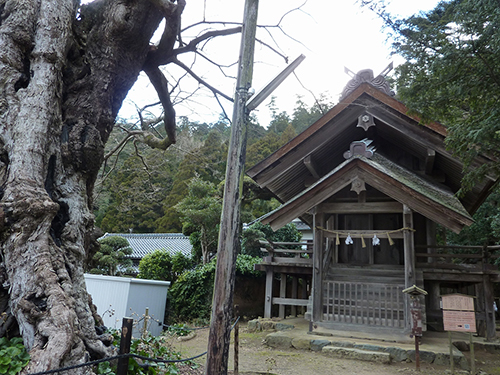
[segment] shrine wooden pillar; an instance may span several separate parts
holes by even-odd
[[[494,300],[494,295],[493,284],[490,279],[488,275],[483,275],[483,283],[482,287],[484,304],[484,308],[486,329],[485,337],[486,341],[494,341],[496,338],[496,325],[495,321]]]
[[[281,276],[280,283],[280,292],[279,296],[281,300],[286,298],[286,288],[287,276],[285,273],[281,273],[280,278]],[[279,318],[284,319],[285,317],[285,305],[280,303],[279,308]]]
[[[298,277],[294,275],[293,277],[292,275],[292,285],[291,298],[293,299],[297,299],[298,297]],[[291,316],[297,317],[297,307],[294,305],[292,305],[291,308]]]
[[[490,279],[489,275],[486,273],[487,269],[489,253],[487,247],[483,247],[482,254],[482,265],[483,277],[482,288],[478,289],[482,290],[482,295],[484,303],[485,322],[486,328],[485,337],[486,341],[494,341],[496,338],[496,327],[494,305],[494,294],[493,283]]]
[[[404,205],[403,208],[403,224],[404,228],[409,228],[404,230],[404,257],[405,279],[405,289],[417,284],[416,283],[415,256],[414,236],[413,230],[413,212],[408,206]],[[406,330],[411,329],[409,301],[408,295],[406,293],[404,297],[405,305],[405,326]]]
[[[324,238],[322,230],[318,229],[318,227],[322,227],[324,223],[324,213],[318,210],[318,206],[312,210],[313,218],[313,239],[314,243],[313,248],[313,291],[312,289],[313,298],[312,315],[313,321],[321,321],[323,312],[323,240]]]
[[[273,284],[274,274],[272,266],[267,266],[266,269],[266,280],[265,295],[264,318],[271,318],[272,307],[273,289]]]

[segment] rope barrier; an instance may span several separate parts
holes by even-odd
[[[416,231],[415,229],[408,227],[404,227],[399,229],[386,231],[384,230],[373,232],[368,231],[363,234],[370,235],[376,233],[387,234],[401,232],[407,230],[414,232]],[[316,228],[319,230],[335,234],[338,234],[347,235],[347,234],[359,231],[360,230],[350,230],[352,231],[346,230],[331,230],[321,227],[317,226]]]
[[[195,328],[189,327],[179,327],[175,326],[167,325],[152,317],[150,317],[150,319],[161,325],[165,328],[171,329],[174,330],[186,330],[193,331],[206,329],[210,328],[210,326],[198,327],[193,327]]]
[[[129,357],[131,355],[129,354],[124,354],[115,356],[111,357],[108,357],[101,359],[93,361],[83,363],[75,365],[57,369],[49,370],[41,372],[27,374],[30,375],[45,375],[57,373],[64,371],[68,371],[70,370],[88,366],[92,366],[100,363],[107,362],[118,359],[123,358]]]
[[[140,359],[144,361],[159,363],[175,363],[188,362],[201,357],[207,354],[207,351],[189,358],[173,360],[170,359],[168,360],[156,358],[152,358],[135,354],[129,353],[101,359],[84,363],[66,367],[57,369],[49,370],[41,372],[27,374],[30,375],[47,375],[75,369],[83,367],[96,365],[100,363],[107,362],[118,359],[123,358],[133,358]],[[240,319],[239,315],[238,317],[231,327],[232,331]],[[208,327],[202,327],[200,328],[192,328],[192,330],[210,328]],[[176,328],[183,329],[178,327]]]
[[[173,360],[171,359],[168,360],[156,358],[152,358],[135,354],[129,353],[101,359],[84,363],[66,367],[57,369],[49,370],[41,372],[27,374],[30,375],[47,375],[75,369],[83,367],[92,366],[96,365],[100,363],[107,362],[118,359],[123,358],[135,358],[140,359],[146,361],[158,363],[173,363],[188,362],[203,356],[207,354],[207,350],[205,352],[189,358]]]

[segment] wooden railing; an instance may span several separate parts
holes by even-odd
[[[453,269],[475,269],[478,271],[485,271],[499,268],[494,265],[496,259],[500,258],[500,246],[437,246],[417,246],[416,249],[417,266],[421,268],[438,267]],[[424,253],[422,250],[428,250]]]
[[[357,324],[396,328],[403,328],[405,323],[404,320],[404,304],[403,285],[351,282],[325,281],[323,294],[324,322],[340,323],[347,324]]]
[[[270,255],[264,257],[263,261],[266,262],[289,264],[297,264],[312,265],[312,256],[313,252],[312,245],[312,241],[292,242],[275,242],[264,240],[260,241],[262,252],[266,252]]]

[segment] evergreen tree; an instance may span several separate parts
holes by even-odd
[[[218,194],[215,185],[198,177],[194,177],[188,184],[188,194],[175,207],[183,223],[183,233],[189,236],[195,252],[198,247],[201,251],[201,257],[203,264],[209,263],[210,255],[215,253],[217,248],[218,232],[222,207],[222,199]]]
[[[463,182],[463,187],[468,190],[475,181],[482,178],[492,170],[497,174],[500,169],[500,71],[500,8],[497,0],[453,0],[439,3],[436,8],[426,13],[421,13],[403,20],[394,20],[382,10],[378,11],[387,19],[387,23],[392,30],[394,51],[404,57],[406,62],[397,69],[397,91],[399,96],[411,110],[422,115],[424,121],[430,120],[439,121],[448,128],[447,145],[465,162],[467,174]],[[488,155],[496,162],[493,166],[486,164],[478,168],[472,168],[471,162],[479,154]]]
[[[187,154],[181,163],[177,172],[174,177],[172,189],[163,201],[164,214],[156,222],[156,232],[180,232],[182,229],[182,224],[178,212],[174,206],[184,198],[188,193],[188,184],[195,177],[214,184],[218,184],[224,177],[226,165],[227,151],[227,147],[226,140],[220,132],[216,130],[212,130],[208,135],[202,147]]]
[[[91,268],[89,273],[97,274],[101,274],[113,276],[117,275],[130,274],[133,272],[132,268],[132,261],[127,256],[132,254],[132,249],[129,245],[128,241],[125,238],[116,236],[110,236],[99,240],[100,244],[100,248],[94,255],[90,264]]]

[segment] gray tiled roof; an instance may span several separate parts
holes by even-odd
[[[291,222],[296,225],[297,230],[302,231],[311,230],[310,226],[308,224],[297,218],[298,219],[295,219]]]
[[[118,236],[127,239],[133,252],[129,257],[133,259],[141,259],[146,255],[158,249],[164,249],[168,251],[173,255],[179,252],[189,257],[191,256],[191,252],[192,246],[188,237],[181,233],[158,233],[150,234],[128,233],[106,233],[102,238],[113,236]]]

